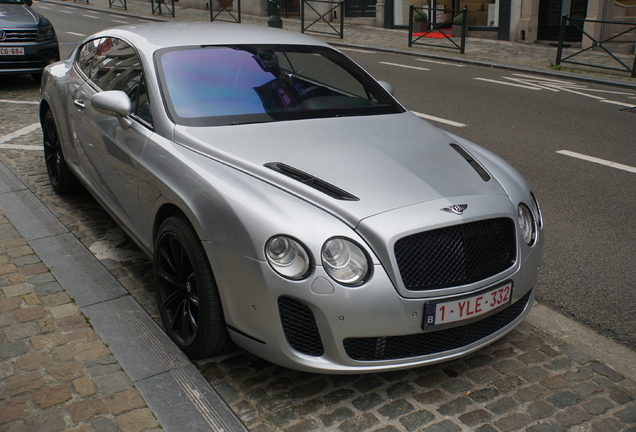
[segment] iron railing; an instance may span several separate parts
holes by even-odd
[[[448,40],[451,44],[442,47],[459,50],[464,55],[465,49],[467,26],[467,8],[457,10],[443,9],[443,11],[451,13],[451,18],[441,23],[437,22],[436,13],[442,9],[433,9],[430,5],[426,8],[420,8],[410,5],[409,16],[408,47],[415,45],[422,45],[439,47],[443,45],[429,43],[417,42],[423,39],[425,40],[433,34],[438,38]],[[453,27],[453,22],[457,19],[461,19],[461,26],[460,43],[458,44],[453,36],[446,31],[441,30]],[[416,14],[424,18],[426,25],[426,29],[414,37],[413,29],[414,25],[414,18]]]
[[[614,40],[628,33],[636,30],[636,23],[632,22],[619,22],[592,20],[569,17],[563,14],[561,22],[559,41],[556,60],[556,65],[560,65],[563,63],[600,68],[604,69],[624,72],[626,71],[630,73],[632,78],[636,78],[636,52],[634,55],[634,60],[631,68],[607,48],[604,44],[611,42],[618,42]],[[581,31],[585,37],[589,38],[592,42],[591,46],[587,47],[565,57],[563,57],[563,51],[566,28],[568,25],[573,26]],[[586,63],[568,60],[576,56],[591,50],[597,48],[603,51],[623,67],[613,67]],[[620,25],[625,26],[625,30],[605,39],[598,40],[594,37],[585,31],[583,27],[586,22],[593,23],[616,25]]]
[[[212,4],[210,1],[210,21],[221,21],[228,22],[241,23],[241,0],[218,0],[219,10],[213,12]],[[236,3],[236,11],[233,10]],[[220,19],[221,13],[223,15]]]
[[[109,0],[109,8],[114,8],[127,10],[127,0]]]
[[[162,7],[166,9],[167,13],[171,15],[174,19],[175,15],[175,11],[174,0],[171,0],[171,5],[169,6],[166,2],[166,0],[151,0],[152,15],[153,14],[163,15]]]
[[[343,39],[344,29],[344,1],[311,0],[301,0],[301,33],[310,32],[328,34],[334,34],[338,35],[340,39]],[[312,22],[309,25],[305,26],[305,5],[307,5],[318,17]],[[326,13],[320,13],[312,4],[317,4],[323,3],[331,5]],[[330,21],[333,13],[338,10],[339,16],[339,29],[335,28]],[[309,29],[313,26],[324,21],[332,31],[326,31],[319,29]]]

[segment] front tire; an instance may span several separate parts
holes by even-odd
[[[209,261],[196,232],[190,223],[183,216],[171,216],[162,223],[158,232],[154,255],[154,274],[157,301],[164,327],[168,335],[186,355],[193,359],[200,359],[219,355],[230,351],[233,345],[226,327],[218,290]]]
[[[45,162],[49,179],[54,190],[59,194],[64,195],[76,192],[81,188],[79,182],[66,163],[62,150],[56,123],[50,108],[45,114],[42,121],[44,154]]]

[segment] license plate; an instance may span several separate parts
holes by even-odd
[[[9,56],[16,55],[25,55],[25,52],[23,47],[2,47],[4,48],[0,48],[0,55],[5,55]]]
[[[469,297],[465,297],[444,302],[429,304],[426,307],[426,311],[424,324],[423,328],[429,330],[436,326],[441,326],[473,319],[487,314],[510,304],[512,293],[512,281],[508,283]]]

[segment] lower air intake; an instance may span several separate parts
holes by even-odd
[[[348,356],[353,360],[364,361],[371,361],[390,360],[422,356],[440,353],[460,348],[469,345],[487,337],[508,325],[521,315],[527,306],[532,292],[531,290],[525,296],[507,308],[482,320],[466,325],[448,329],[411,335],[387,337],[355,338],[344,339],[344,347]]]

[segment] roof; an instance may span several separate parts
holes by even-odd
[[[95,36],[112,36],[122,38],[130,42],[142,51],[148,50],[152,52],[162,48],[178,46],[207,45],[268,44],[313,45],[328,46],[323,42],[305,35],[280,29],[241,24],[214,22],[157,22],[122,26],[98,32]]]

